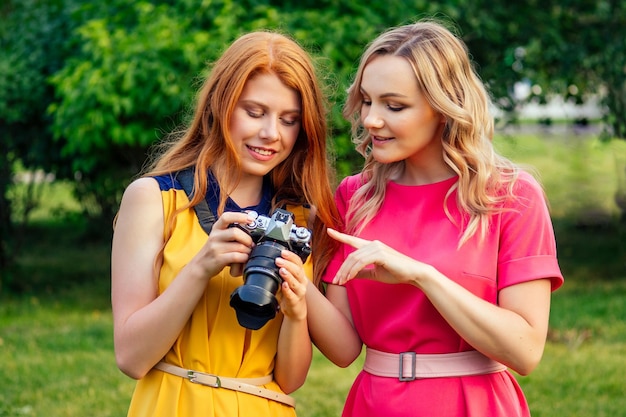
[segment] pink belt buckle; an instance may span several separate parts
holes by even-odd
[[[399,354],[399,375],[398,380],[404,382],[408,381],[412,381],[416,379],[416,352],[403,352]],[[409,356],[411,363],[410,376],[404,376],[405,355]]]

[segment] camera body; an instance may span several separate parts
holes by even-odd
[[[276,294],[282,282],[274,259],[280,256],[282,250],[288,250],[296,254],[305,262],[311,252],[310,242],[312,234],[308,228],[295,226],[293,213],[283,209],[278,209],[269,217],[252,212],[248,213],[251,219],[250,223],[233,225],[247,232],[252,238],[255,243],[248,260],[243,269],[244,284],[236,289],[230,296],[230,304],[235,310],[239,324],[247,329],[258,330],[270,320],[274,318],[279,307]]]

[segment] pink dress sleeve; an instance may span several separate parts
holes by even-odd
[[[564,282],[557,260],[555,237],[545,197],[542,189],[535,179],[529,174],[522,171],[514,189],[515,200],[506,205],[506,211],[501,214],[499,250],[498,257],[498,290],[508,286],[536,279],[551,278],[552,290],[559,288]]]

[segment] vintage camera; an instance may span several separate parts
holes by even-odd
[[[244,284],[236,289],[230,296],[230,304],[235,310],[239,324],[247,329],[258,330],[276,316],[279,304],[275,296],[282,282],[275,260],[285,248],[296,254],[305,262],[311,252],[310,244],[311,236],[311,231],[304,227],[294,226],[294,214],[282,209],[278,209],[269,217],[252,212],[248,213],[252,221],[245,225],[238,224],[234,225],[250,234],[256,244],[253,248],[243,270]]]

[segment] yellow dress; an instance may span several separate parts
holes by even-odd
[[[283,317],[280,313],[259,330],[249,330],[239,325],[234,310],[229,304],[231,292],[244,283],[242,277],[231,277],[228,267],[211,279],[191,316],[164,360],[168,363],[184,368],[225,377],[244,378],[259,378],[273,373],[279,332]],[[213,388],[193,383],[183,378],[153,369],[137,383],[128,412],[129,417],[180,417],[241,416],[249,417],[276,416],[292,417],[296,415],[294,408],[281,403],[253,395],[221,388]],[[179,214],[171,237],[165,246],[159,280],[159,294],[163,292],[174,279],[184,265],[188,263],[206,242],[208,237],[199,224],[194,209],[189,209]],[[185,192],[174,186],[165,190],[161,185],[165,219],[169,218],[175,210],[188,202]],[[296,216],[296,224],[305,225],[308,209],[288,207]],[[274,380],[263,387],[282,393],[278,384]],[[310,257],[306,264],[307,276],[311,277]]]

